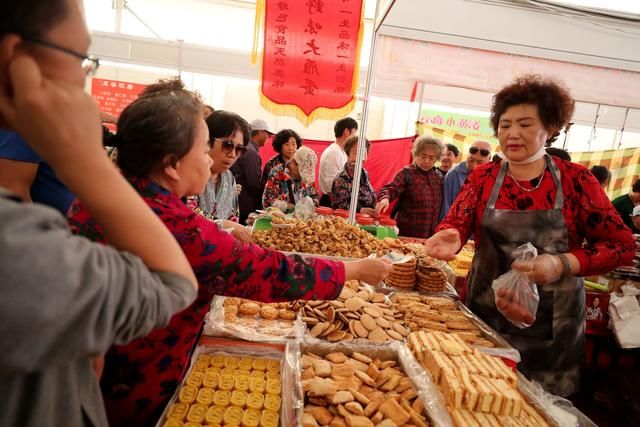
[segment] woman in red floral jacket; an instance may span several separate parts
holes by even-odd
[[[265,250],[255,245],[241,243],[209,221],[191,210],[179,199],[184,196],[201,193],[210,177],[209,137],[207,127],[201,116],[201,104],[189,91],[161,91],[138,99],[125,109],[119,120],[116,138],[118,149],[118,166],[150,207],[162,220],[178,241],[192,266],[200,285],[198,297],[190,307],[173,317],[169,325],[125,346],[114,346],[106,356],[106,362],[101,384],[110,426],[153,426],[179,383],[214,295],[234,296],[269,302],[303,299],[334,299],[340,292],[346,279],[360,279],[370,283],[379,283],[387,273],[389,265],[375,259],[346,263],[284,255],[276,251]],[[74,231],[97,241],[104,241],[102,231],[83,206],[76,204],[71,208],[69,222]],[[231,139],[242,129],[237,129],[225,138]]]

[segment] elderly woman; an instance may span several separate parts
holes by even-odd
[[[476,251],[467,285],[467,305],[520,351],[522,362],[517,366],[525,375],[541,383],[547,391],[564,397],[577,391],[584,349],[585,303],[581,277],[603,273],[630,262],[634,253],[634,242],[630,230],[626,228],[597,181],[585,167],[545,154],[545,143],[553,141],[570,121],[575,104],[567,90],[554,81],[530,75],[518,79],[495,95],[491,110],[491,124],[499,140],[502,161],[483,164],[472,172],[438,231],[425,244],[431,256],[446,260],[452,259],[471,234],[475,236]],[[537,284],[540,299],[535,318],[512,301],[511,296],[502,292],[494,293],[491,282],[512,268],[525,273]],[[529,241],[537,248],[539,255],[530,261],[514,263],[513,251]],[[522,329],[515,326],[500,312],[507,313],[512,320],[521,321],[532,326]]]
[[[191,306],[173,317],[166,328],[157,329],[144,338],[125,346],[115,346],[107,353],[102,389],[111,426],[153,426],[181,380],[214,294],[232,296],[268,302],[302,299],[334,299],[340,292],[346,279],[358,279],[375,284],[383,278],[389,267],[380,260],[367,260],[345,263],[293,256],[288,257],[281,253],[242,243],[223,231],[214,223],[192,211],[179,199],[184,196],[201,193],[209,180],[211,166],[209,130],[201,114],[201,104],[188,91],[171,91],[140,98],[128,106],[119,118],[117,139],[119,148],[118,165],[131,184],[174,236],[187,258],[200,285],[197,299]],[[105,241],[102,229],[83,206],[73,205],[69,221],[72,229],[95,240]]]
[[[202,195],[198,197],[198,208],[215,218],[237,222],[239,214],[238,207],[238,198],[235,179],[230,169],[237,159],[246,149],[245,143],[249,142],[249,124],[235,113],[219,110],[211,113],[206,119],[207,126],[209,130],[210,143],[211,147],[209,154],[213,161],[211,169],[211,176]]]
[[[330,193],[331,207],[335,209],[349,209],[350,205],[355,164],[356,160],[358,144],[358,136],[351,136],[345,141],[344,150],[348,157],[347,161],[342,172],[334,179],[332,186],[332,192]],[[376,198],[375,192],[369,180],[367,171],[363,167],[360,179],[360,185],[358,199],[357,211],[374,216],[378,216],[375,210]],[[371,146],[370,140],[365,140],[366,150],[363,161],[367,159]]]
[[[311,148],[302,146],[296,152],[292,159],[285,164],[281,164],[275,167],[271,172],[265,186],[262,202],[265,209],[273,205],[279,204],[286,205],[286,210],[291,210],[297,202],[307,196],[311,198],[316,206],[318,205],[318,196],[315,186],[315,173],[317,161],[317,155]]]
[[[299,135],[294,131],[290,129],[284,129],[274,135],[272,142],[273,149],[278,153],[269,160],[268,160],[263,169],[261,180],[264,189],[264,187],[273,169],[279,165],[284,165],[291,160],[296,152],[302,145],[302,141]]]
[[[437,224],[443,200],[443,180],[442,175],[434,166],[443,153],[444,147],[439,140],[428,137],[420,137],[415,140],[412,150],[413,163],[399,171],[392,182],[381,189],[378,196],[377,212],[383,212],[387,210],[391,201],[398,199],[398,206],[397,223],[401,236],[427,238],[431,236]]]

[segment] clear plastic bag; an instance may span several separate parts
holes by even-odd
[[[315,212],[315,205],[313,200],[309,196],[305,196],[296,202],[295,207],[295,217],[304,221],[306,221],[310,219],[314,216]]]
[[[514,270],[510,270],[492,282],[492,288],[494,291],[496,306],[503,316],[511,322],[515,326],[522,329],[529,327],[534,323],[540,298],[536,284],[525,274]],[[517,248],[513,253],[514,260],[519,261],[527,261],[535,258],[538,254],[537,250],[530,242]]]

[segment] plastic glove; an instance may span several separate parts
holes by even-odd
[[[232,221],[225,220],[224,225],[225,228],[232,228],[231,235],[243,243],[252,243],[253,241],[251,234],[247,228],[239,224]]]
[[[520,322],[527,325],[531,325],[535,321],[535,316],[525,307],[515,302],[515,292],[510,292],[506,289],[499,289],[496,294],[496,305],[506,318],[508,318],[511,323],[515,323]]]
[[[346,280],[359,280],[373,286],[376,286],[382,282],[387,277],[393,267],[388,261],[372,258],[368,258],[356,261],[345,262],[345,272]]]
[[[372,208],[361,208],[360,211],[361,214],[364,214],[369,215],[375,218],[378,218],[379,216],[378,212],[374,209]]]
[[[512,265],[512,269],[519,271],[528,275],[533,282],[542,285],[547,285],[555,282],[561,278],[564,270],[564,265],[559,256],[547,254],[543,254],[527,261],[514,261]]]
[[[448,261],[455,259],[456,254],[460,249],[462,245],[459,232],[454,229],[445,229],[431,236],[424,244],[427,254],[432,257],[443,260]]]
[[[376,212],[379,213],[385,212],[389,207],[390,202],[389,199],[385,198],[378,202],[375,208]]]

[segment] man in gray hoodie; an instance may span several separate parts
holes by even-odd
[[[4,0],[0,5],[0,129],[18,132],[36,153],[50,164],[58,176],[91,212],[107,233],[113,247],[96,244],[70,233],[64,218],[57,210],[37,204],[23,203],[20,197],[0,187],[0,394],[0,426],[107,426],[98,380],[92,367],[92,358],[104,354],[112,344],[123,344],[167,324],[174,313],[188,306],[195,298],[197,284],[190,266],[172,235],[117,171],[102,149],[100,120],[96,104],[83,91],[85,77],[98,66],[97,61],[86,54],[90,40],[84,20],[81,0]]]

